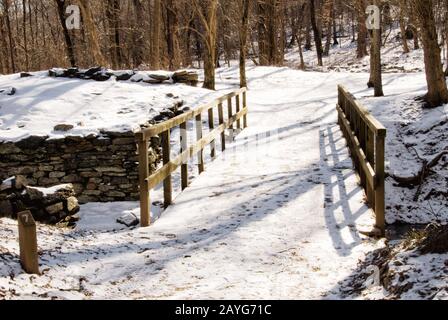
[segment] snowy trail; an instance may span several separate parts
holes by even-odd
[[[363,204],[363,193],[357,182],[344,141],[336,124],[336,84],[343,83],[356,92],[360,91],[367,75],[335,73],[305,73],[285,68],[257,68],[249,69],[248,117],[249,127],[237,136],[235,143],[213,162],[206,162],[206,172],[198,176],[151,227],[132,230],[60,232],[41,226],[39,235],[45,274],[38,279],[20,273],[20,269],[6,270],[0,274],[0,288],[14,288],[23,298],[28,296],[76,298],[123,298],[144,299],[159,298],[294,299],[319,299],[326,296],[355,269],[359,259],[381,244],[361,236],[356,229],[370,229],[374,221],[372,212]],[[220,69],[219,89],[227,89],[238,82],[237,70],[233,69]],[[104,216],[120,210],[120,206],[104,204]],[[7,248],[14,252],[18,250],[15,241],[6,241]],[[17,274],[14,281],[5,276],[12,271]],[[394,76],[387,76],[385,81],[394,81]],[[11,227],[10,236],[13,240],[15,229]],[[14,225],[6,220],[6,227]]]

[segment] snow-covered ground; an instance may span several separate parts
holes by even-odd
[[[53,138],[60,138],[64,136],[85,136],[91,134],[97,134],[101,131],[111,131],[118,132],[135,130],[152,118],[165,108],[171,107],[181,100],[184,102],[184,107],[198,106],[217,97],[217,93],[198,87],[193,87],[182,84],[161,84],[157,85],[127,81],[116,81],[114,77],[104,83],[99,81],[49,77],[47,71],[34,73],[31,77],[20,78],[19,74],[0,76],[0,88],[7,92],[10,87],[17,89],[14,95],[0,94],[0,141],[18,141],[31,135],[46,136]],[[74,126],[71,130],[66,132],[54,131],[54,127],[61,124]]]
[[[339,44],[331,46],[330,55],[323,58],[323,67],[318,67],[316,51],[314,50],[314,43],[312,43],[313,49],[303,51],[304,62],[307,70],[348,72],[359,73],[369,72],[370,68],[370,57],[367,56],[362,59],[357,59],[356,55],[357,45],[350,37],[339,38]],[[423,49],[414,50],[413,40],[408,41],[410,52],[406,54],[404,52],[401,39],[397,37],[399,33],[399,27],[392,30],[387,40],[381,50],[381,54],[384,73],[412,73],[424,71]],[[285,56],[286,64],[293,68],[297,68],[300,64],[300,60],[298,47],[296,46],[288,51]]]
[[[82,207],[80,224],[76,230],[62,230],[40,225],[38,229],[42,277],[25,275],[19,268],[16,224],[13,220],[2,219],[0,294],[7,298],[171,298],[322,298],[336,288],[339,282],[348,277],[368,251],[383,246],[383,242],[364,238],[357,230],[369,230],[373,224],[373,213],[364,205],[363,192],[358,185],[344,141],[335,122],[336,83],[345,83],[358,92],[366,75],[335,73],[307,73],[286,68],[250,67],[248,71],[250,91],[248,95],[249,125],[216,161],[206,164],[206,172],[194,180],[189,188],[175,199],[175,203],[150,228],[121,229],[115,222],[116,216],[126,210],[135,210],[139,205],[135,203],[104,205],[101,209],[91,204]],[[218,85],[220,90],[227,90],[238,85],[238,73],[236,68],[218,70]],[[157,191],[152,200],[159,200]]]

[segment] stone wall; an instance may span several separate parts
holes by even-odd
[[[20,175],[25,176],[29,184],[35,186],[48,187],[60,184],[72,183],[80,203],[95,202],[126,201],[137,200],[139,196],[138,189],[138,171],[137,148],[133,132],[122,133],[102,132],[98,137],[94,135],[83,137],[70,136],[62,139],[48,139],[44,137],[32,136],[16,143],[8,142],[0,143],[0,180],[13,176]],[[150,161],[153,171],[160,158],[160,142],[154,138],[151,142],[152,147],[149,153]]]
[[[18,213],[25,211],[30,211],[35,220],[49,224],[57,224],[60,226],[73,227],[80,218],[76,214],[80,209],[72,184],[67,184],[46,188],[38,188],[30,186],[23,176],[14,176],[0,183],[0,217],[17,218]]]

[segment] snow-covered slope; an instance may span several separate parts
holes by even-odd
[[[83,206],[81,218],[94,224],[91,231],[84,223],[79,230],[63,231],[39,225],[39,234],[43,275],[38,278],[21,273],[17,260],[16,228],[14,222],[3,219],[0,234],[5,240],[0,249],[14,254],[1,261],[0,292],[8,298],[255,298],[322,298],[355,269],[358,261],[368,252],[383,244],[364,238],[356,229],[369,230],[373,224],[373,213],[363,204],[363,193],[357,182],[347,150],[336,123],[336,84],[343,82],[358,88],[363,75],[307,73],[284,68],[249,68],[248,119],[249,125],[214,163],[206,163],[206,172],[195,179],[189,188],[175,198],[175,202],[152,227],[118,231],[114,220],[121,211],[138,209],[138,203],[99,207]],[[238,85],[238,68],[231,68],[218,71],[219,89],[225,91]],[[161,192],[153,192],[152,201],[160,200]],[[92,213],[96,219],[86,218]]]
[[[151,85],[144,83],[135,83],[128,81],[117,81],[112,77],[109,81],[101,82],[86,80],[48,77],[48,72],[36,72],[32,77],[20,78],[19,74],[0,76],[0,89],[13,87],[17,90],[14,95],[0,94],[0,141],[18,141],[30,135],[48,136],[52,138],[59,138],[68,135],[73,136],[95,134],[102,130],[119,132],[137,129],[165,108],[171,107],[179,100],[184,100],[184,106],[195,107],[217,97],[217,93],[205,89],[179,84],[169,84]],[[75,126],[72,130],[65,132],[54,131],[54,126],[64,124]]]

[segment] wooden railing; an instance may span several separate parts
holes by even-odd
[[[354,164],[360,178],[362,187],[366,190],[367,200],[370,207],[374,210],[376,217],[376,228],[384,236],[385,228],[385,170],[384,166],[385,158],[385,144],[386,130],[384,126],[368,112],[368,110],[357,101],[355,97],[351,94],[342,86],[338,86],[338,103],[337,107],[338,115],[338,122],[347,141]]]
[[[172,179],[171,175],[180,165],[181,169],[181,187],[183,191],[188,185],[188,160],[196,154],[198,161],[198,170],[201,174],[204,170],[204,160],[203,151],[207,145],[211,145],[211,158],[214,159],[216,155],[216,139],[220,137],[222,151],[226,149],[225,130],[230,129],[230,134],[233,138],[234,123],[237,129],[247,128],[247,116],[248,110],[246,100],[247,88],[242,88],[217,99],[210,103],[194,109],[171,119],[136,133],[139,157],[139,174],[141,222],[141,226],[147,226],[151,224],[150,211],[150,190],[163,181],[164,195],[164,208],[168,207],[172,202]],[[161,135],[163,166],[151,175],[149,169],[148,151],[150,138]],[[170,137],[171,129],[180,127],[180,153],[175,159],[171,159],[170,152]],[[187,144],[187,122],[193,119],[196,123],[196,143],[192,145]],[[203,135],[202,116],[204,112],[208,112],[208,119],[209,133]],[[218,116],[218,125],[215,129],[214,110],[217,106]],[[224,103],[227,103],[227,120],[224,119]],[[235,102],[235,108],[233,108],[233,98]],[[241,124],[241,117],[244,123]]]

